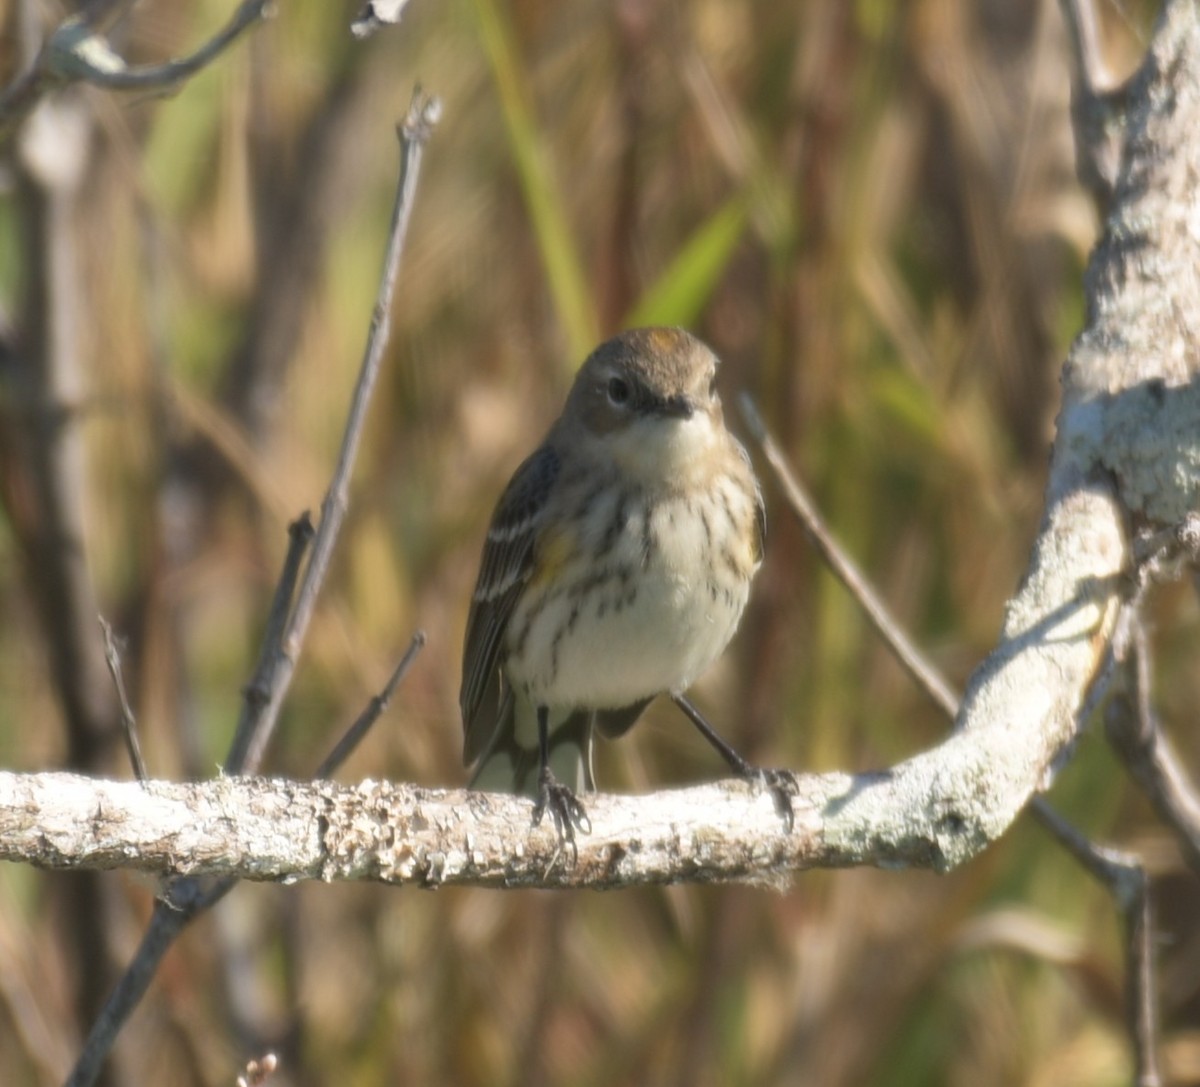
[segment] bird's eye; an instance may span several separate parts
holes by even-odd
[[[614,377],[609,380],[607,388],[607,394],[610,402],[616,406],[622,406],[626,404],[630,397],[630,389],[628,383],[623,379],[619,377]]]

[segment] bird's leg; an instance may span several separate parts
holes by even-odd
[[[538,796],[533,815],[533,824],[538,826],[548,809],[554,822],[560,841],[573,844],[576,829],[588,834],[591,830],[590,821],[582,804],[572,790],[558,781],[551,770],[549,759],[549,733],[548,706],[537,706],[537,715],[540,765],[538,784]]]
[[[784,769],[766,769],[755,767],[734,750],[713,728],[691,701],[681,694],[672,694],[672,699],[702,735],[724,759],[736,775],[746,780],[758,783],[770,790],[786,830],[791,831],[794,822],[793,799],[799,790],[794,772]]]

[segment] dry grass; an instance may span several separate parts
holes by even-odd
[[[352,5],[281,4],[278,18],[171,99],[130,101],[93,96],[100,121],[90,202],[78,226],[87,264],[89,560],[106,614],[129,634],[128,666],[152,774],[212,773],[226,749],[292,516],[320,503],[366,330],[397,159],[392,132],[416,79],[445,99],[445,118],[431,145],[398,298],[391,357],[356,474],[350,520],[268,768],[304,775],[387,675],[418,625],[431,639],[393,708],[343,774],[459,782],[458,654],[481,535],[502,483],[554,416],[584,343],[639,318],[689,323],[722,354],[727,405],[743,388],[757,397],[844,540],[938,663],[960,684],[990,644],[1037,522],[1062,358],[1081,317],[1080,275],[1096,223],[1074,180],[1063,31],[1053,2],[775,3],[417,2],[398,29],[356,46],[345,31]],[[387,892],[369,887],[242,888],[184,938],[129,1032],[121,1063],[128,1082],[230,1083],[249,1055],[279,1047],[285,1083],[600,1085],[1122,1084],[1130,1073],[1120,1016],[1121,956],[1110,903],[1036,828],[1023,823],[985,857],[950,877],[869,871],[810,874],[785,897],[741,889],[679,888],[600,896]],[[741,635],[697,696],[741,747],[763,761],[812,768],[882,766],[935,741],[946,724],[910,685],[772,498],[768,558]],[[1146,846],[1162,876],[1167,1060],[1179,1083],[1200,1082],[1200,935],[1200,894],[1096,737],[1086,737],[1052,798],[1088,831]],[[65,960],[44,903],[66,884],[10,868],[0,872],[0,1081],[54,1083],[77,1047]],[[8,522],[0,529],[0,760],[26,770],[56,764],[64,749]],[[604,787],[640,789],[718,774],[720,766],[667,705],[601,758]],[[1162,710],[1182,726],[1200,699],[1195,596],[1163,600],[1158,644]],[[174,53],[229,5],[155,3],[136,9],[134,54]],[[119,942],[131,948],[153,890],[112,876]],[[233,367],[253,367],[278,359],[257,403],[240,399]],[[256,334],[279,283],[287,283],[290,318]],[[5,306],[13,307],[21,267],[0,241]],[[1117,25],[1113,45],[1134,56],[1137,40]],[[204,503],[190,520],[178,496]],[[1200,766],[1195,736],[1177,735]]]

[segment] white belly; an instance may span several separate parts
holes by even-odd
[[[757,564],[750,528],[755,513],[752,499],[741,496],[731,484],[723,487],[724,503],[708,504],[706,517],[700,517],[695,503],[679,497],[658,502],[648,524],[639,510],[622,517],[614,502],[599,502],[589,514],[584,531],[559,573],[527,593],[508,625],[506,675],[516,691],[532,703],[558,709],[614,709],[663,692],[686,690],[725,648],[734,633],[748,597],[749,583]]]

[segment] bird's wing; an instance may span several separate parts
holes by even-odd
[[[467,621],[460,700],[464,729],[464,763],[469,765],[489,746],[495,726],[500,694],[498,671],[504,633],[522,589],[532,573],[535,544],[547,501],[562,467],[560,457],[551,446],[542,445],[517,470],[497,505],[486,537],[480,570]]]
[[[761,561],[764,556],[767,531],[766,509],[761,490],[756,480],[754,487],[756,507],[756,526],[757,532],[755,554],[756,559]]]
[[[752,461],[747,451],[741,443],[734,438],[733,443],[742,460],[746,470],[747,481],[753,487],[755,506],[755,523],[756,533],[754,555],[756,561],[762,561],[764,554],[767,530],[766,511],[761,489],[753,469]]]

